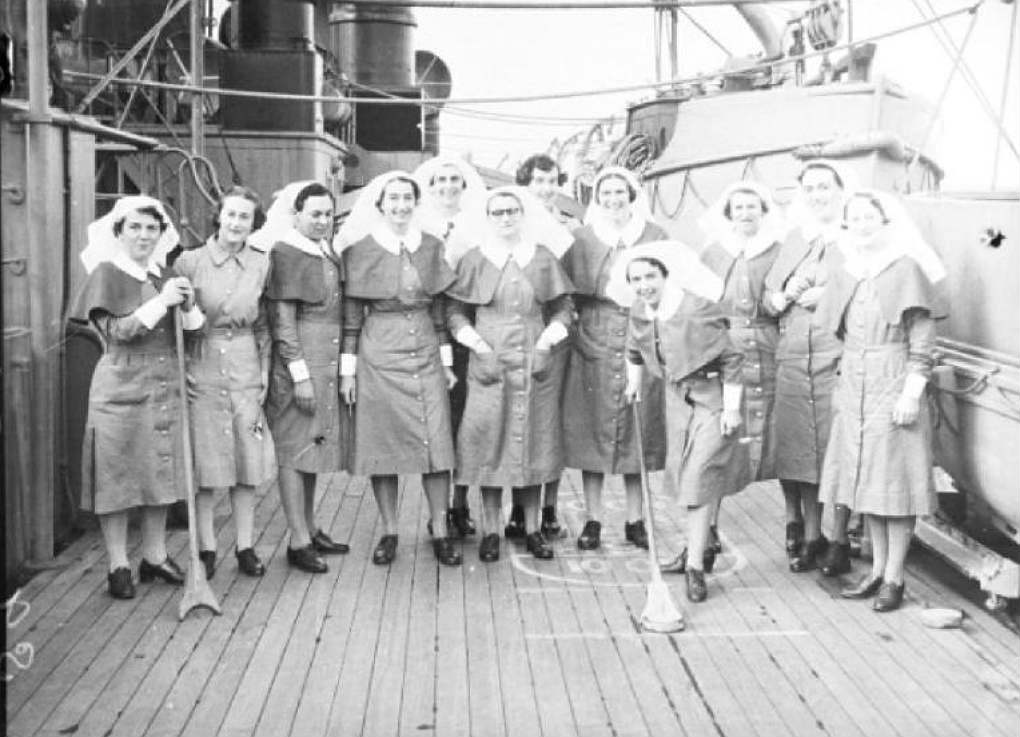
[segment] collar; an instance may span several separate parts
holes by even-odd
[[[478,246],[483,256],[499,269],[503,269],[511,258],[522,268],[526,267],[534,257],[537,247],[534,241],[521,240],[509,248],[496,241],[489,239]]]
[[[592,222],[592,230],[598,238],[611,248],[615,248],[621,241],[628,247],[633,246],[640,238],[644,231],[646,224],[644,220],[636,216],[632,215],[626,224],[621,228],[617,228],[614,223],[605,218],[598,218]]]
[[[237,252],[232,253],[222,246],[215,236],[210,236],[206,243],[209,250],[210,259],[215,267],[221,267],[226,261],[232,258],[236,261],[238,265],[244,268],[245,262],[242,255],[248,246],[246,242]]]
[[[905,250],[892,244],[888,244],[879,250],[870,251],[848,241],[841,244],[844,255],[844,266],[847,272],[858,279],[874,278],[902,257],[907,256]]]
[[[742,255],[747,259],[752,259],[769,249],[776,242],[771,233],[763,228],[748,240],[741,239],[734,231],[727,231],[720,239],[720,243],[725,250],[736,259]]]
[[[835,242],[839,237],[842,231],[841,223],[837,220],[827,223],[822,223],[816,219],[812,218],[803,223],[801,227],[804,238],[809,243],[819,238],[828,243]]]
[[[372,229],[370,234],[377,243],[387,251],[395,255],[399,255],[402,247],[410,253],[415,253],[422,244],[422,231],[412,224],[405,235],[399,235],[385,225],[380,223]]]
[[[670,286],[668,283],[664,289],[663,295],[658,308],[653,308],[645,302],[644,306],[647,319],[663,321],[668,320],[676,314],[685,295],[685,291],[679,286]]]
[[[154,261],[150,261],[147,268],[142,267],[122,252],[118,252],[110,261],[113,265],[137,280],[142,282],[147,281],[150,274],[159,277],[161,272],[158,264]]]
[[[317,242],[310,239],[299,232],[296,228],[293,228],[281,237],[281,241],[286,243],[310,255],[321,257],[325,257],[325,242]]]

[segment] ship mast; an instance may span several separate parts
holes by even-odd
[[[669,80],[677,79],[678,73],[678,12],[676,2],[668,2],[656,3],[654,14],[655,77],[658,84],[667,81],[663,77],[663,56],[668,59],[670,73]]]

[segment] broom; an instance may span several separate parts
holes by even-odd
[[[219,604],[206,579],[204,566],[200,561],[198,550],[196,512],[192,448],[190,429],[184,346],[183,327],[180,307],[173,310],[178,369],[178,384],[181,406],[181,413],[180,417],[183,448],[190,553],[189,566],[183,595],[179,605],[178,616],[181,621],[193,608],[204,607],[218,615],[222,613]]]
[[[654,515],[644,454],[640,407],[640,400],[636,399],[632,404],[634,416],[644,513],[648,539],[648,551],[651,579],[647,587],[647,596],[646,603],[641,615],[641,624],[643,629],[650,632],[669,633],[684,630],[683,616],[674,602],[668,587],[662,579],[657,558],[654,533]]]

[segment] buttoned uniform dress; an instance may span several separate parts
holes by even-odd
[[[571,335],[571,349],[563,394],[564,453],[566,467],[612,474],[636,474],[640,471],[633,411],[624,394],[626,383],[626,342],[630,316],[630,307],[619,305],[605,293],[614,261],[626,254],[627,246],[602,242],[589,225],[574,232],[575,242],[560,259],[575,288],[574,301],[578,317]],[[665,463],[665,396],[661,378],[650,372],[643,372],[640,390],[640,404],[646,466],[649,471],[663,470]],[[648,221],[633,245],[665,239],[667,234],[658,226]]]
[[[818,484],[831,426],[832,400],[842,347],[835,336],[813,320],[815,307],[807,308],[793,302],[779,313],[779,339],[776,349],[776,387],[769,435],[774,447],[774,474],[780,479]],[[808,241],[796,230],[783,245],[772,268],[766,278],[766,306],[777,312],[770,299],[771,295],[782,294],[788,281],[795,276],[806,278],[813,286],[825,286],[830,269],[838,265],[839,250],[829,238],[818,236]]]
[[[174,270],[189,279],[194,287],[196,302],[206,316],[206,324],[189,349],[188,371],[194,381],[190,418],[195,456],[195,471],[199,487],[224,488],[240,484],[257,486],[271,480],[276,472],[275,450],[260,402],[262,387],[261,364],[268,359],[271,343],[267,315],[261,298],[267,281],[270,263],[268,254],[247,243],[232,255],[212,237],[202,247],[184,252],[174,264]]]
[[[562,371],[568,346],[562,340],[545,355],[534,348],[539,336],[553,320],[568,328],[572,319],[571,284],[555,256],[543,246],[537,244],[531,257],[523,266],[512,257],[499,267],[476,247],[467,252],[457,265],[457,282],[449,292],[450,329],[453,334],[470,323],[469,308],[474,305],[474,329],[492,349],[491,355],[472,353],[469,364],[467,401],[457,440],[456,483],[468,485],[526,487],[558,480],[563,470],[561,403]]]
[[[455,439],[463,415],[467,394],[467,372],[470,354],[470,349],[452,340],[453,360],[453,368],[457,381],[453,388],[449,391],[452,433]],[[463,228],[457,228],[463,218],[457,217],[446,220],[442,239],[448,263],[455,266],[464,248],[463,240],[456,237]]]
[[[909,374],[930,377],[934,361],[935,319],[946,315],[943,297],[912,259],[902,256],[874,277],[858,279],[841,268],[818,308],[820,322],[843,341],[843,356],[833,402],[833,421],[820,484],[820,502],[844,504],[860,513],[887,516],[929,515],[936,506],[932,473],[931,424],[928,403],[922,394],[918,419],[909,426],[893,424],[892,413]]]
[[[443,292],[453,282],[454,274],[446,262],[442,242],[429,234],[421,234],[420,245],[412,252],[402,245],[396,254],[379,243],[382,236],[369,235],[345,249],[342,256],[349,276],[345,308],[344,353],[357,355],[356,374],[357,383],[352,472],[359,475],[385,475],[407,473],[430,473],[454,469],[454,454],[447,384],[439,346],[448,343]]]
[[[69,312],[70,319],[92,323],[103,338],[104,351],[95,367],[90,388],[83,446],[82,509],[98,514],[108,514],[139,506],[168,505],[184,497],[185,479],[178,369],[172,310],[161,309],[162,316],[150,327],[134,312],[158,295],[170,272],[131,275],[111,262],[101,263],[91,272]]]
[[[774,398],[776,369],[775,354],[779,336],[777,319],[764,304],[766,275],[772,266],[779,252],[779,243],[773,243],[764,250],[748,258],[743,253],[735,257],[719,243],[712,243],[701,253],[702,261],[725,281],[724,293],[719,303],[730,322],[730,335],[736,348],[742,351],[746,358],[742,370],[743,398],[742,439],[748,444],[752,480],[774,478],[774,443],[770,435],[770,416]]]
[[[266,414],[274,439],[278,466],[308,473],[328,473],[346,470],[350,443],[350,425],[339,395],[339,361],[342,334],[343,278],[342,264],[323,245],[314,244],[318,250],[302,250],[282,240],[270,250],[270,274],[265,296],[273,342]],[[314,393],[314,413],[301,411],[294,400],[294,377],[291,364],[304,361]]]
[[[723,437],[720,424],[723,407],[723,383],[740,383],[745,355],[733,346],[725,317],[717,305],[687,291],[672,314],[655,315],[640,298],[631,310],[631,322],[628,340],[628,360],[664,379],[667,447],[664,479],[665,489],[679,504],[689,507],[703,506],[740,491],[751,481],[747,444],[740,442],[738,436]]]

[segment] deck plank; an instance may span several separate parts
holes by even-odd
[[[437,704],[443,704],[443,709],[437,710],[434,721],[436,734],[453,737],[470,737],[470,685],[468,677],[466,630],[466,619],[465,574],[463,567],[448,567],[437,563],[434,559],[432,551],[428,550],[422,554],[433,569],[438,571],[438,606],[436,612],[436,660],[435,698]]]
[[[483,563],[477,559],[477,548],[474,544],[465,546],[465,591],[467,666],[468,670],[469,708],[470,734],[480,736],[503,737],[506,733],[501,694],[502,686],[492,600],[495,594],[490,587],[490,566],[506,564],[498,562],[491,564]],[[481,528],[479,524],[479,539],[481,535]]]

